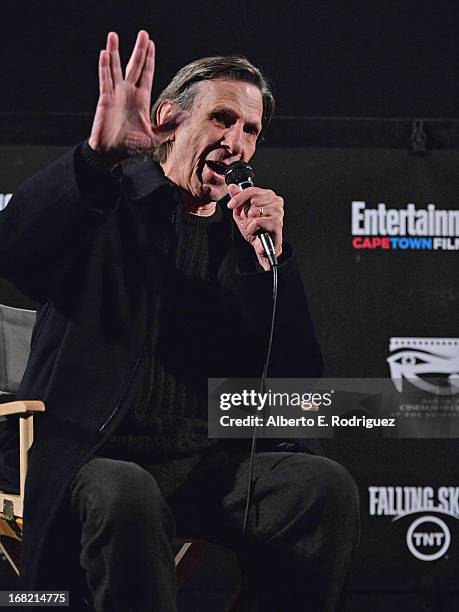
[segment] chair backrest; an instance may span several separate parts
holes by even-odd
[[[14,394],[17,390],[25,369],[29,355],[30,349],[30,343],[32,332],[36,317],[36,311],[10,307],[0,304],[0,393]]]
[[[2,413],[20,403],[8,404],[2,403],[10,401],[17,391],[28,361],[32,331],[35,323],[36,311],[0,305],[0,399]],[[25,477],[27,466],[27,454],[33,435],[33,426],[31,418],[19,418],[20,441],[20,487],[19,494],[0,491],[0,548],[16,572],[19,573],[19,554],[18,541],[22,536],[23,499]],[[5,421],[5,416],[0,416],[0,421]]]

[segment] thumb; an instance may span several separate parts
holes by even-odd
[[[231,197],[233,197],[239,193],[240,193],[240,188],[235,184],[231,184],[229,185],[228,186],[228,191]]]

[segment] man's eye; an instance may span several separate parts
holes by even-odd
[[[213,117],[213,119],[217,122],[222,124],[226,126],[227,125],[229,124],[228,118],[221,114],[215,114]]]

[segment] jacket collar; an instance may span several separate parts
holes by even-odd
[[[167,186],[176,189],[175,184],[165,176],[160,164],[149,158],[146,158],[136,163],[133,163],[124,168],[125,183],[130,199],[135,200],[140,200],[146,198],[154,192]],[[218,202],[225,213],[230,213],[225,205],[230,199],[229,193]]]
[[[139,200],[145,198],[158,189],[167,185],[173,185],[165,176],[161,167],[158,163],[148,158],[146,158],[138,162],[131,164],[124,168],[125,186],[131,200]]]

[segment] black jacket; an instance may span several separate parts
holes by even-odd
[[[21,291],[40,303],[29,362],[18,394],[19,398],[40,399],[46,403],[46,413],[35,418],[35,437],[26,485],[22,571],[19,584],[23,589],[65,588],[52,573],[69,558],[59,526],[66,528],[65,492],[75,472],[87,461],[121,421],[141,381],[146,363],[144,348],[149,329],[158,330],[164,283],[165,259],[184,212],[177,189],[164,176],[160,168],[151,161],[142,161],[117,174],[107,171],[96,159],[85,161],[80,145],[42,172],[22,184],[0,216],[0,274],[15,283]],[[230,247],[217,275],[222,289],[222,306],[234,311],[234,343],[227,357],[228,369],[213,375],[259,377],[265,357],[271,311],[272,274],[248,270],[253,253],[227,214]],[[270,372],[275,377],[315,377],[321,374],[321,357],[310,319],[301,279],[291,248],[285,244],[283,262],[279,268],[279,298]],[[1,440],[0,476],[9,483],[17,478],[17,436],[14,423],[9,425]],[[305,440],[305,446],[317,450],[314,440]]]

